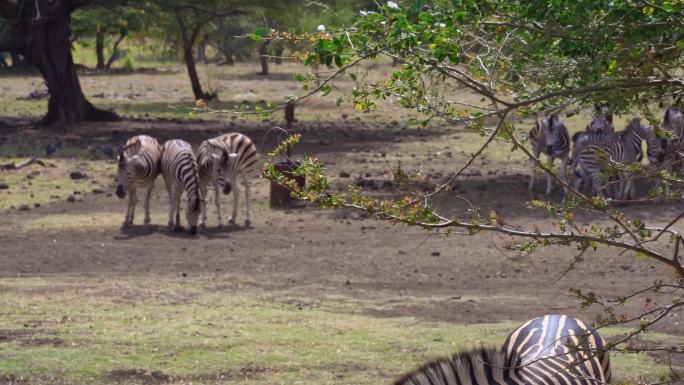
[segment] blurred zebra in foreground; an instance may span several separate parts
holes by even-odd
[[[199,177],[198,172],[198,166],[191,145],[183,140],[176,139],[166,141],[163,148],[161,163],[162,174],[166,183],[169,199],[169,213],[168,230],[181,230],[180,221],[180,200],[184,190],[187,198],[186,217],[188,223],[190,236],[197,234],[197,223],[200,211]]]
[[[639,118],[634,118],[623,131],[610,135],[590,135],[584,144],[576,143],[576,147],[580,147],[573,160],[573,169],[578,168],[575,188],[579,189],[581,183],[586,180],[590,180],[594,191],[602,197],[606,197],[605,192],[606,184],[615,183],[613,196],[618,199],[628,199],[634,196],[634,181],[626,170],[617,170],[617,181],[608,181],[606,174],[610,165],[623,165],[638,162],[642,159],[643,155],[641,147],[642,140],[647,136],[646,130],[641,124]]]
[[[122,200],[128,192],[129,197],[127,211],[122,228],[126,228],[133,223],[135,207],[137,203],[137,188],[144,190],[144,208],[145,212],[144,225],[148,225],[150,222],[149,206],[151,193],[155,181],[160,172],[161,148],[156,139],[145,135],[140,135],[129,139],[119,153],[118,158],[118,165],[116,195]]]
[[[245,185],[246,226],[251,226],[251,186],[259,156],[255,146],[250,138],[243,134],[237,133],[229,133],[202,142],[198,150],[199,171],[200,179],[200,190],[203,198],[202,205],[202,217],[199,226],[206,227],[207,210],[206,205],[207,191],[209,183],[213,183],[215,192],[215,201],[218,217],[218,227],[223,226],[220,203],[220,191],[227,195],[233,190],[233,208],[229,223],[234,224],[237,216],[239,200],[239,179]]]
[[[610,359],[603,340],[598,333],[577,319],[562,315],[546,315],[526,322],[507,337],[502,349],[482,348],[456,353],[452,356],[440,358],[402,376],[394,385],[521,385],[544,384],[583,385],[596,385],[608,383],[611,377]]]
[[[541,153],[547,154],[548,163],[552,165],[556,158],[560,158],[562,162],[563,173],[559,174],[563,180],[567,180],[567,167],[569,162],[570,144],[570,138],[566,127],[559,119],[557,115],[537,118],[534,125],[529,134],[529,139],[531,144],[533,156],[538,159]],[[546,195],[550,194],[552,187],[552,176],[546,171]],[[535,177],[536,161],[533,160],[533,170],[528,187],[529,191],[533,189]]]

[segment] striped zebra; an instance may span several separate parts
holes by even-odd
[[[166,183],[169,199],[169,213],[168,230],[182,230],[180,223],[180,201],[184,190],[187,198],[186,217],[188,223],[190,236],[197,234],[197,224],[200,212],[199,175],[197,162],[190,144],[182,140],[175,139],[164,142],[161,164],[162,175]]]
[[[583,144],[573,160],[573,166],[579,167],[578,176],[575,182],[575,188],[579,189],[580,183],[584,180],[591,180],[593,189],[601,196],[605,198],[605,172],[610,164],[620,163],[625,164],[638,162],[643,156],[641,146],[642,140],[646,138],[646,130],[640,123],[639,118],[633,118],[624,131],[611,135],[600,136],[601,141],[594,141],[588,140],[586,145]],[[628,199],[634,195],[634,183],[626,171],[618,171],[618,178],[613,196],[618,199]]]
[[[556,158],[561,158],[563,170],[561,176],[563,180],[567,180],[567,167],[569,162],[570,144],[570,138],[566,127],[559,119],[557,115],[552,115],[548,117],[537,118],[534,125],[529,134],[529,138],[534,156],[537,160],[542,152],[547,155],[548,163],[553,164]],[[547,184],[545,195],[550,194],[552,187],[552,178],[550,174],[546,173]],[[533,159],[533,169],[528,188],[531,191],[534,185],[536,163]]]
[[[218,226],[223,227],[220,203],[220,191],[227,195],[233,190],[233,208],[229,223],[234,225],[237,215],[239,200],[239,179],[245,186],[246,214],[245,226],[251,226],[251,186],[259,156],[255,146],[250,138],[240,133],[229,133],[202,142],[198,150],[198,154],[201,196],[205,199],[202,202],[202,217],[199,225],[205,228],[207,215],[206,201],[208,185],[212,181],[215,192],[215,201],[218,217]]]
[[[590,132],[604,132],[613,133],[614,131],[613,121],[612,114],[609,113],[609,104],[604,104],[602,105],[595,105],[595,115],[591,122],[587,125],[585,131]]]
[[[122,227],[124,229],[133,224],[135,207],[137,203],[137,192],[138,188],[144,190],[144,208],[145,212],[144,225],[149,225],[150,221],[150,212],[149,208],[151,193],[156,179],[160,172],[161,148],[157,141],[152,137],[144,135],[140,135],[129,139],[120,151],[118,155],[118,165],[116,195],[121,199],[125,198],[127,192],[129,197],[127,211]]]
[[[684,114],[679,110],[673,106],[669,106],[664,115],[663,122],[663,128],[673,133],[676,137],[675,141],[677,151],[681,151],[684,150]]]
[[[650,163],[655,170],[665,170],[671,173],[676,166],[682,166],[677,164],[680,157],[677,153],[675,145],[671,139],[659,136],[654,132],[653,128],[649,128],[646,135],[647,149],[647,155]],[[663,181],[661,181],[664,186],[665,194],[669,196],[670,194],[670,184]]]
[[[599,334],[579,320],[563,315],[547,315],[528,321],[510,334],[501,349],[482,348],[456,353],[450,357],[439,358],[401,377],[393,385],[564,385],[595,385],[608,383],[611,377],[610,360],[603,340]]]

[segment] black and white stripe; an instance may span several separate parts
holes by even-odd
[[[605,197],[606,175],[609,165],[620,163],[625,164],[638,162],[643,156],[640,142],[646,137],[645,129],[640,123],[639,119],[635,118],[628,125],[624,131],[611,135],[593,135],[583,143],[577,143],[578,150],[573,160],[573,165],[579,168],[575,185],[577,189],[583,180],[590,180],[593,188],[601,197]],[[614,196],[619,199],[628,199],[634,195],[634,182],[625,171],[619,171]]]
[[[606,103],[602,105],[595,105],[595,115],[591,122],[587,125],[585,131],[590,132],[601,132],[614,133],[613,119],[609,111],[609,107]]]
[[[595,385],[609,383],[611,376],[609,355],[605,350],[605,343],[598,333],[577,319],[562,315],[547,315],[528,321],[509,335],[501,349],[483,348],[457,353],[450,357],[439,358],[403,376],[393,384],[397,385],[566,385]]]
[[[197,224],[200,212],[199,175],[197,162],[190,144],[182,140],[174,139],[165,142],[161,161],[162,174],[166,183],[169,199],[169,213],[168,230],[180,230],[180,202],[182,194],[185,191],[187,201],[186,214],[190,234],[195,235],[197,231]]]
[[[148,225],[150,222],[149,206],[151,193],[155,181],[160,172],[161,148],[156,139],[145,135],[139,135],[129,139],[118,154],[118,165],[116,193],[118,197],[123,199],[128,192],[129,198],[127,212],[122,227],[125,228],[133,224],[135,207],[137,203],[137,188],[144,190],[144,207],[145,213],[144,224]]]
[[[251,190],[252,180],[255,175],[259,157],[257,150],[251,139],[242,133],[229,133],[202,142],[198,150],[201,195],[205,198],[202,203],[202,218],[200,222],[201,226],[205,226],[207,214],[206,201],[208,184],[213,183],[215,192],[215,202],[217,210],[219,227],[223,225],[220,204],[220,192],[222,189],[225,195],[233,191],[233,208],[229,223],[234,223],[237,215],[239,200],[239,181],[241,180],[245,187],[246,213],[245,223],[248,227],[251,223]]]
[[[547,154],[548,163],[553,164],[556,158],[560,158],[562,162],[562,166],[563,170],[560,176],[565,181],[567,177],[567,167],[569,162],[570,144],[570,139],[567,128],[559,119],[557,115],[552,115],[548,117],[537,118],[534,125],[529,134],[529,140],[531,144],[533,155],[538,159],[541,153]],[[552,177],[547,172],[546,179],[547,179],[546,194],[550,194],[552,187]],[[535,172],[534,168],[529,183],[528,189],[531,191],[534,185]],[[536,167],[536,162],[533,160],[533,167]]]

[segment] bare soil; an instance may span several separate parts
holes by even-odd
[[[384,305],[366,309],[367,313],[383,317],[407,316],[461,323],[476,323],[526,319],[546,313],[566,313],[594,320],[599,309],[579,309],[578,301],[567,292],[573,286],[602,295],[623,295],[671,275],[661,265],[606,247],[587,254],[575,269],[564,274],[575,255],[574,248],[546,248],[525,256],[506,250],[509,240],[493,234],[440,236],[414,228],[393,225],[350,210],[328,211],[305,206],[282,210],[268,208],[268,181],[259,179],[253,201],[255,209],[252,227],[243,226],[242,207],[237,226],[217,230],[213,202],[210,202],[209,228],[195,237],[166,231],[167,197],[160,177],[153,196],[152,227],[142,228],[142,207],[137,210],[136,226],[123,232],[119,228],[127,203],[113,195],[113,180],[105,194],[86,195],[76,203],[60,202],[25,211],[3,211],[0,226],[0,276],[49,276],[53,275],[111,277],[142,276],[198,276],[223,277],[227,287],[236,290],[259,289],[295,293],[314,298],[334,295],[377,300]],[[468,155],[456,151],[459,139],[478,134],[457,128],[405,129],[400,126],[342,120],[323,124],[312,122],[298,124],[298,130],[304,134],[303,143],[295,149],[295,154],[314,153],[327,165],[327,171],[340,187],[361,181],[374,194],[400,196],[401,192],[389,181],[389,166],[399,162],[410,171],[423,173],[428,183],[437,183],[463,164]],[[208,122],[131,119],[116,123],[78,126],[67,135],[34,129],[29,123],[15,120],[0,127],[3,143],[46,142],[60,138],[81,146],[107,143],[120,145],[130,136],[144,132],[160,139],[183,138],[196,145],[203,139],[228,131],[240,131],[253,138],[264,153],[276,143],[276,135],[266,133],[276,122],[247,123],[239,121],[228,129],[225,122]],[[554,225],[543,213],[526,208],[529,166],[491,153],[478,162],[471,173],[458,181],[454,192],[446,192],[437,198],[437,203],[446,213],[466,215],[467,205],[456,193],[521,226]],[[37,229],[28,223],[55,215],[92,216],[94,225],[111,212],[121,213],[115,224],[91,226],[49,226]],[[629,207],[626,212],[656,221],[684,207],[680,202]],[[683,315],[674,313],[659,329],[669,333],[684,334]],[[625,312],[638,312],[644,304],[636,302],[627,305]],[[392,306],[393,301],[415,297],[415,303]],[[227,212],[233,197],[223,197],[223,208]],[[587,215],[586,224],[601,220]],[[561,199],[557,191],[552,199]]]

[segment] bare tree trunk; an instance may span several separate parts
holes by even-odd
[[[197,61],[200,63],[206,63],[206,43],[205,39],[203,39],[198,43],[197,50]]]
[[[127,34],[127,30],[121,30],[120,33],[119,37],[114,44],[112,53],[105,65],[105,69],[109,70],[114,62],[118,59],[119,59],[120,55],[118,48],[121,42],[123,41]]]
[[[185,23],[180,10],[176,10],[176,17],[180,27],[181,37],[183,41],[183,47],[184,59],[190,80],[195,99],[200,99],[209,100],[213,99],[214,95],[203,92],[197,72],[193,52],[193,47],[199,35],[202,25],[199,23],[193,25],[189,35],[188,32],[188,28]]]
[[[271,39],[264,39],[259,46],[258,51],[260,57],[261,71],[259,74],[264,75],[269,75],[268,59],[269,59],[268,55],[268,51],[271,43]]]
[[[96,109],[85,97],[80,85],[72,57],[70,40],[70,13],[66,12],[46,15],[44,19],[31,21],[27,29],[27,46],[24,52],[27,61],[31,62],[43,75],[50,94],[47,115],[41,120],[44,125],[65,125],[81,121],[110,121],[118,118],[114,112]]]
[[[285,47],[282,41],[279,41],[275,43],[274,50],[274,61],[276,65],[281,65],[282,63],[282,56],[285,49]]]
[[[224,45],[225,49],[222,51],[225,59],[225,64],[231,66],[235,64],[235,62],[233,56],[233,47],[228,44]]]
[[[104,33],[98,30],[96,33],[96,52],[97,62],[96,69],[101,70],[105,68],[104,47]]]

